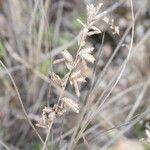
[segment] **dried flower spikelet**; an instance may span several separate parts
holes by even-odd
[[[95,16],[95,12],[96,10],[93,4],[89,4],[89,6],[88,4],[86,8],[87,10],[87,17],[89,18],[93,18]]]
[[[92,4],[87,5],[87,9],[86,7],[87,11],[87,20],[88,26],[90,24],[91,25],[95,24],[94,23],[97,19],[96,20],[97,16],[97,15],[100,9],[103,4],[104,3],[100,3],[96,6],[98,7],[94,7],[94,5]]]
[[[102,33],[100,29],[99,29],[95,26],[91,26],[87,34],[87,36],[92,36],[90,35],[98,34]]]
[[[56,116],[55,112],[51,112],[50,114],[49,112],[48,119],[49,123],[50,123],[54,120]]]
[[[55,60],[54,59],[53,64],[58,64],[65,61],[65,59],[63,58]]]
[[[81,76],[81,70],[74,72],[71,74],[71,80],[75,80],[79,77]]]
[[[37,124],[35,125],[38,127],[42,128],[46,128],[46,126],[44,122],[43,118],[40,118]]]
[[[53,72],[50,74],[50,76],[53,82],[60,86],[62,86],[63,83],[61,78],[56,74]]]
[[[38,127],[47,128],[47,127],[51,126],[52,123],[56,116],[56,114],[54,110],[50,107],[46,107],[41,111],[43,111],[42,116],[36,125]]]
[[[61,116],[66,112],[66,111],[63,106],[58,106],[60,105],[56,104],[53,106],[53,111],[54,111],[56,115]]]
[[[73,66],[73,58],[71,54],[66,50],[64,50],[63,52],[62,50],[62,54],[65,60],[65,63],[68,69],[71,70]]]
[[[77,113],[79,113],[79,107],[78,103],[74,102],[72,99],[65,97],[63,97],[62,100],[66,106],[67,106],[72,110]]]
[[[114,32],[111,34],[116,34],[120,35],[119,28],[119,26],[114,26],[113,30],[114,28]]]
[[[96,12],[97,14],[103,5],[103,3],[99,3],[96,7]]]
[[[94,63],[95,59],[93,55],[91,55],[91,52],[95,49],[90,47],[89,48],[85,48],[83,49],[79,52],[79,56],[83,59],[89,62]]]
[[[108,24],[109,22],[109,18],[105,16],[102,20],[106,23]]]
[[[78,21],[84,28],[80,34],[78,39],[78,43],[81,47],[85,46],[86,41],[85,43],[85,41],[87,36],[91,36],[92,35],[101,33],[100,29],[99,29],[95,26],[94,25],[94,24],[96,20],[97,15],[100,9],[103,4],[101,3],[96,7],[92,4],[87,5],[87,24],[85,24],[80,20],[78,18]]]
[[[79,71],[73,72],[71,75],[71,80],[76,80],[78,82],[86,82],[85,77],[82,76],[81,71],[80,69]]]
[[[115,26],[114,23],[114,19],[112,19],[110,27],[113,31],[114,32],[111,34],[116,34],[120,35],[119,26]]]
[[[75,90],[76,95],[79,97],[80,95],[79,87],[78,86],[78,82],[82,83],[80,82],[86,82],[85,77],[83,77],[82,73],[81,75],[81,70],[74,72],[71,74],[70,81],[71,85],[73,85]]]
[[[45,108],[41,111],[46,113],[50,113],[54,110],[50,107],[43,107]]]
[[[65,50],[61,52],[63,53],[62,54],[65,60],[69,62],[73,62],[73,58],[71,54],[66,50]]]
[[[87,23],[90,24],[92,22],[93,25],[94,22],[92,21],[95,21],[94,18],[95,20],[96,13],[96,9],[93,4],[89,4],[88,6],[87,4]]]
[[[57,115],[60,116],[64,115],[65,112],[66,114],[66,110],[64,109],[60,109],[62,110],[58,110]]]

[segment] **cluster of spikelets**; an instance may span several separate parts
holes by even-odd
[[[87,37],[96,34],[100,34],[102,31],[97,27],[96,26],[96,22],[100,19],[109,25],[111,29],[113,29],[115,34],[119,34],[119,30],[117,26],[114,26],[113,21],[114,20],[110,21],[109,20],[106,16],[107,12],[103,12],[104,15],[101,18],[100,8],[102,7],[102,3],[101,3],[95,7],[93,4],[87,5],[87,22],[85,23],[78,19],[78,20],[81,24],[83,26],[83,30],[82,30],[78,39],[78,49],[75,57],[74,57],[70,54],[68,50],[66,50],[62,51],[62,58],[60,59],[55,60],[53,64],[64,63],[68,69],[68,73],[62,78],[59,77],[56,73],[52,72],[50,75],[51,80],[56,84],[62,88],[62,93],[61,93],[57,103],[52,107],[46,107],[41,111],[43,111],[42,116],[38,122],[36,126],[46,128],[51,127],[51,126],[54,120],[57,116],[61,116],[66,112],[66,108],[69,108],[76,113],[79,113],[79,104],[73,100],[65,96],[65,89],[68,82],[69,80],[70,84],[74,87],[75,92],[78,97],[80,96],[79,84],[85,82],[86,82],[86,77],[84,73],[83,73],[88,67],[87,63],[94,63],[95,59],[92,53],[94,49],[93,47],[86,44],[87,42]]]

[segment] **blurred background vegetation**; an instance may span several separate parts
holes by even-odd
[[[66,68],[61,64],[56,66],[52,63],[54,59],[59,57],[60,52],[67,48],[73,55],[76,51],[77,47],[77,37],[82,27],[76,18],[86,21],[86,5],[90,3],[96,4],[100,2],[104,3],[102,11],[109,9],[111,10],[107,17],[115,20],[115,24],[119,26],[120,30],[120,36],[113,35],[108,27],[98,23],[99,28],[103,30],[103,33],[95,36],[91,36],[88,40],[95,48],[94,55],[98,60],[96,65],[90,66],[86,73],[88,75],[87,82],[80,87],[81,91],[81,96],[78,100],[69,84],[67,90],[71,97],[79,101],[81,105],[81,111],[84,106],[86,100],[84,101],[86,95],[94,80],[101,84],[96,84],[94,90],[89,99],[93,100],[92,105],[87,110],[87,115],[89,111],[96,112],[101,104],[102,100],[106,98],[114,83],[112,80],[117,74],[117,72],[126,58],[128,53],[128,49],[122,46],[118,46],[123,36],[123,43],[129,45],[131,40],[131,31],[129,30],[132,23],[131,14],[131,8],[129,0],[64,0],[0,0],[0,59],[5,65],[12,76],[18,88],[23,103],[30,119],[34,125],[38,119],[42,109],[46,105],[53,105],[56,103],[59,93],[58,87],[50,82],[47,75],[53,70],[62,77],[67,72]],[[94,117],[84,132],[86,137],[79,140],[76,150],[85,150],[87,149],[98,150],[105,147],[111,150],[150,150],[150,145],[143,139],[146,138],[144,125],[150,121],[150,111],[144,115],[143,114],[147,109],[150,104],[150,9],[150,0],[133,0],[133,4],[135,17],[135,28],[134,41],[132,47],[132,53],[120,80],[104,103],[102,108]],[[15,90],[6,70],[0,65],[0,149],[23,150],[39,150],[43,147],[37,136],[26,120],[23,113]],[[58,150],[66,150],[71,138],[73,129],[78,121],[80,114],[67,113],[64,117],[57,120],[53,126],[48,145],[49,149]],[[44,140],[47,131],[43,129],[36,128]],[[108,68],[101,74],[113,54],[115,54]],[[97,56],[101,48],[103,50],[99,58]],[[95,77],[93,80],[93,73],[95,67],[96,68]],[[104,35],[104,43],[101,43]],[[117,46],[119,49],[115,52]],[[133,124],[130,128],[130,123]],[[140,119],[137,121],[134,119]]]

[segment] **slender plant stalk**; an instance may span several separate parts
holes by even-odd
[[[4,69],[5,69],[9,76],[12,82],[14,87],[19,100],[22,110],[29,124],[33,129],[39,138],[42,143],[44,144],[44,142],[42,138],[32,123],[29,117],[28,116],[24,106],[19,92],[14,80],[12,76],[9,72],[7,68],[1,60],[0,59],[0,63]]]

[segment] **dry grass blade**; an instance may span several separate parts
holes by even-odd
[[[49,137],[51,128],[52,126],[52,125],[51,123],[48,129],[48,131],[44,144],[42,150],[45,150],[46,148]]]
[[[70,148],[74,148],[75,144],[77,144],[78,140],[82,137],[83,132],[86,128],[90,121],[95,116],[94,114],[98,114],[96,113],[100,111],[98,111],[104,103],[112,91],[117,84],[122,75],[123,72],[125,68],[130,57],[132,47],[134,35],[134,20],[133,9],[132,12],[132,16],[133,22],[131,26],[132,28],[132,36],[130,44],[129,52],[127,57],[122,66],[121,69],[120,73],[117,78],[116,81],[110,91],[106,96],[103,101],[98,108],[96,112],[94,112],[93,115],[87,117],[87,121],[88,119],[87,123],[86,120],[83,124],[82,122],[81,128],[82,127],[79,132],[77,136],[77,137],[74,142],[71,143]],[[131,9],[134,7],[132,6],[131,6],[132,8]]]
[[[132,127],[143,118],[149,113],[150,113],[150,107],[146,107],[148,108],[141,114],[140,115],[140,116],[136,118],[136,119],[125,128],[122,130],[117,134],[115,134],[117,135],[113,137],[107,144],[102,147],[102,150],[104,150],[108,148],[112,143],[115,143],[113,142],[119,138],[119,137],[123,135],[123,133],[124,133],[130,129]]]
[[[145,132],[147,136],[147,142],[150,143],[150,131],[146,129]]]
[[[7,150],[12,150],[5,144],[7,143],[5,143],[1,140],[0,139],[0,144]]]
[[[0,60],[0,63],[2,66],[7,72],[11,80],[16,91],[16,93],[18,97],[21,107],[26,118],[28,122],[35,132],[39,138],[42,143],[44,144],[44,142],[40,135],[32,123],[28,116],[26,111],[22,102],[22,100],[17,87],[13,78],[7,69],[3,62]]]
[[[141,102],[143,99],[145,93],[146,93],[148,86],[149,79],[147,82],[142,89],[142,90],[137,99],[134,105],[128,115],[126,119],[127,121],[130,120],[130,117],[131,119],[134,114],[136,110],[139,106]]]

